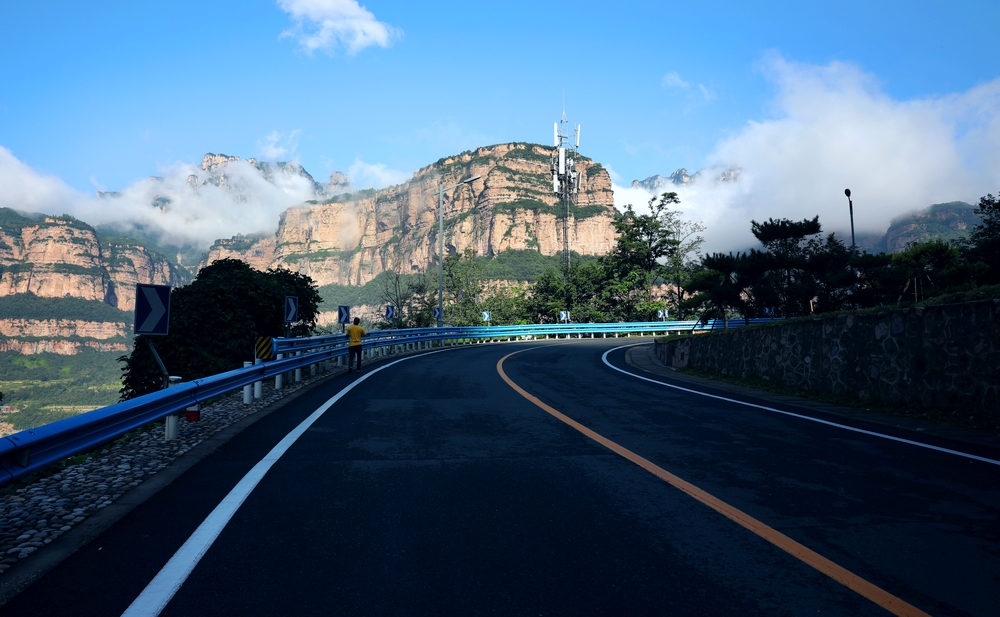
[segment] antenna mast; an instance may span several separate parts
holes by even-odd
[[[574,129],[574,138],[572,143],[566,127],[568,123],[565,112],[564,103],[561,119],[554,124],[553,152],[551,160],[551,168],[553,184],[553,192],[559,196],[562,207],[562,228],[564,260],[565,265],[564,276],[564,284],[567,280],[570,266],[569,220],[570,216],[570,207],[579,191],[582,178],[575,168],[575,159],[579,143],[581,127],[578,123]]]

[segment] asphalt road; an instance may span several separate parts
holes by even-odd
[[[233,488],[292,430],[349,383],[357,383],[309,426],[265,472],[163,609],[161,615],[888,615],[885,609],[556,418],[511,388],[497,372],[498,360],[517,350],[502,366],[509,378],[539,401],[844,568],[854,577],[931,615],[1000,615],[1000,466],[667,388],[610,369],[601,354],[623,343],[622,339],[470,346],[411,358],[361,375],[335,377],[249,427],[3,607],[2,615],[122,615]],[[618,349],[607,356],[610,363],[633,372]],[[937,440],[939,446],[972,452],[972,447]],[[890,428],[858,426],[886,434]]]

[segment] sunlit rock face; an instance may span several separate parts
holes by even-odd
[[[470,248],[478,255],[495,255],[506,249],[535,250],[550,256],[563,250],[563,207],[553,192],[550,167],[551,147],[516,143],[485,147],[440,160],[416,172],[409,182],[379,190],[364,190],[288,209],[283,215],[276,235],[251,242],[237,238],[216,242],[204,263],[227,257],[241,258],[257,268],[281,266],[310,275],[318,284],[364,284],[383,271],[422,272],[433,265],[438,251],[438,186],[452,186],[469,177],[480,176],[477,180],[444,193],[444,243],[448,252],[462,252]],[[577,155],[577,168],[583,182],[570,207],[566,227],[570,249],[580,254],[599,255],[609,252],[615,242],[613,198],[609,174],[600,164]]]

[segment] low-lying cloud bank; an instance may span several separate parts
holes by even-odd
[[[757,244],[750,232],[750,221],[778,217],[798,219],[819,215],[825,232],[834,231],[849,243],[850,223],[845,187],[852,190],[857,232],[883,233],[893,217],[935,203],[959,200],[976,203],[981,195],[1000,192],[1000,77],[962,93],[904,101],[896,100],[884,93],[875,78],[852,65],[836,62],[823,66],[793,63],[773,54],[760,65],[763,72],[777,87],[772,119],[751,122],[729,138],[722,140],[704,164],[741,167],[739,181],[718,183],[706,176],[690,184],[666,188],[677,192],[689,217],[707,224],[705,251],[741,250]],[[618,209],[629,203],[642,210],[651,195],[642,189],[614,186]]]
[[[181,164],[159,169],[162,175],[142,180],[117,193],[106,193],[103,197],[81,194],[57,178],[42,176],[20,161],[7,148],[0,147],[0,206],[30,213],[69,214],[92,225],[115,224],[127,229],[138,226],[169,244],[206,249],[214,240],[242,233],[274,232],[282,211],[315,197],[315,184],[292,169],[285,172],[274,166],[269,180],[248,161],[232,161],[225,166],[223,181],[216,184],[207,181],[220,179],[193,164]]]

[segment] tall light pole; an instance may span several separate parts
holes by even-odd
[[[852,242],[852,252],[856,249],[855,236],[853,214],[853,203],[851,199],[851,191],[849,188],[845,190],[845,194],[849,200],[850,218],[851,222]]]
[[[439,182],[439,294],[439,298],[438,308],[439,316],[437,320],[437,327],[443,327],[444,322],[443,313],[443,270],[444,248],[443,206],[443,196],[445,191],[454,189],[480,178],[482,176],[478,175],[462,181],[454,186],[445,187]]]

